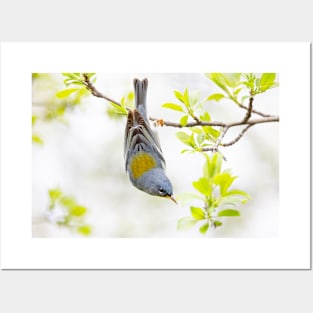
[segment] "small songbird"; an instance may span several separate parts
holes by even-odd
[[[127,121],[125,130],[124,149],[124,155],[126,164],[126,170],[133,185],[137,188],[151,195],[170,198],[172,200],[176,203],[173,193],[172,185],[165,173],[165,162],[157,135],[152,130],[147,116],[146,105],[146,101],[148,82],[147,78],[141,81],[135,78],[134,81],[135,103],[135,109],[128,112]]]

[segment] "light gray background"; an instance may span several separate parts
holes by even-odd
[[[313,304],[312,298],[313,282],[313,271],[108,271],[0,271],[0,310],[7,313],[16,312],[159,312],[181,311],[198,312],[202,311],[225,312],[312,312]],[[1,1],[0,18],[0,41],[308,41],[312,41],[312,18],[311,1],[268,1],[209,1],[199,0],[145,1],[141,0],[125,1],[118,0],[110,1],[44,1],[11,1]]]

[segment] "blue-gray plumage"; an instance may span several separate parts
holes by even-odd
[[[165,173],[165,162],[158,137],[151,129],[147,115],[146,106],[146,101],[148,82],[147,78],[141,81],[138,79],[134,79],[135,103],[135,109],[130,111],[129,111],[125,130],[124,153],[126,170],[133,185],[137,188],[147,193],[152,195],[171,198],[175,202],[172,185]]]

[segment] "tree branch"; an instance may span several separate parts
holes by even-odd
[[[214,146],[212,147],[202,148],[202,150],[203,152],[208,151],[217,152],[219,151],[218,148],[221,144],[221,142],[224,137],[229,129],[229,126],[225,126],[224,128],[223,126],[223,130],[221,134],[217,140]],[[225,161],[227,161],[226,157],[223,154],[222,156]]]
[[[240,107],[248,111],[247,115],[250,119],[251,113],[254,113],[259,115],[265,117],[265,119],[260,119],[250,120],[249,122],[244,120],[240,122],[231,123],[229,124],[217,121],[210,122],[206,122],[202,121],[197,118],[196,117],[195,122],[190,122],[183,126],[179,123],[168,121],[163,120],[160,124],[165,126],[181,128],[185,127],[206,126],[218,126],[223,127],[230,126],[230,127],[247,124],[253,124],[272,122],[279,122],[279,117],[273,115],[267,114],[262,113],[252,109],[253,98],[251,96],[249,104],[249,108],[239,103],[237,103]],[[90,81],[87,74],[83,73],[84,80],[83,82],[86,87],[93,95],[97,97],[102,98],[107,101],[111,102],[119,106],[122,106],[119,102],[112,99],[104,95],[96,89],[94,85]],[[157,122],[161,120],[160,118],[149,117],[150,121],[155,121]],[[127,108],[128,112],[130,110]],[[251,101],[252,98],[252,103]]]
[[[254,109],[252,109],[252,113],[259,115],[263,117],[271,117],[272,115],[264,113],[261,112]],[[237,105],[241,108],[247,110],[248,110],[250,109],[239,102],[236,101]]]
[[[253,124],[249,124],[251,125],[246,126],[239,134],[235,139],[227,143],[221,143],[220,145],[224,147],[233,145],[234,144],[240,140],[244,134],[249,128],[253,126]]]
[[[192,122],[186,124],[186,125],[182,126],[180,123],[168,121],[162,121],[161,125],[179,128],[189,127],[202,126],[208,126],[227,127],[231,127],[243,125],[253,125],[263,123],[275,122],[279,122],[279,118],[280,117],[276,116],[268,115],[270,116],[262,119],[251,119],[245,122],[241,121],[229,123],[226,123],[217,121],[205,122],[206,121]],[[149,118],[151,121],[155,121],[157,122],[161,119],[159,119],[151,117]]]
[[[190,122],[183,126],[179,123],[176,122],[166,121],[157,118],[149,117],[150,120],[156,122],[159,126],[164,126],[180,128],[187,127],[206,126],[217,127],[221,127],[223,130],[215,143],[213,147],[202,148],[202,151],[211,151],[215,152],[218,151],[219,146],[225,147],[230,146],[234,144],[239,141],[247,130],[251,127],[258,124],[264,123],[279,122],[279,117],[274,115],[267,114],[257,111],[253,109],[253,104],[254,98],[250,96],[249,101],[249,106],[247,107],[238,102],[236,102],[240,108],[247,110],[245,117],[241,121],[228,123],[217,121],[209,121],[211,122],[201,121],[198,117],[192,116],[195,122]],[[87,74],[83,73],[84,78],[83,83],[90,92],[94,96],[105,99],[105,100],[113,103],[121,107],[120,103],[104,95],[96,89],[94,85],[91,83]],[[236,138],[231,141],[226,143],[222,143],[223,139],[230,128],[245,125],[247,126],[240,132]],[[262,116],[264,118],[251,119],[252,113]],[[128,112],[131,109],[126,108]],[[222,157],[226,160],[224,156]]]
[[[121,104],[118,102],[104,95],[96,89],[92,83],[91,83],[87,74],[85,73],[83,73],[83,77],[84,77],[83,83],[89,91],[90,91],[92,95],[97,97],[102,98],[117,105],[121,107]],[[129,110],[128,108],[127,110]]]
[[[250,97],[249,100],[249,106],[245,116],[242,122],[244,123],[248,121],[251,116],[253,108],[253,102],[254,98],[252,97]]]

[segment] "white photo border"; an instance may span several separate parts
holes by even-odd
[[[110,43],[1,43],[1,265],[2,269],[311,269],[310,214],[310,87],[310,43],[205,43],[201,42],[171,43]],[[207,238],[173,239],[87,238],[62,239],[32,238],[31,223],[31,90],[31,72],[96,72],[109,73],[142,72],[274,72],[279,73],[280,81],[279,93],[280,105],[280,115],[279,130],[280,134],[279,159],[280,169],[279,192],[280,229],[278,238]]]

